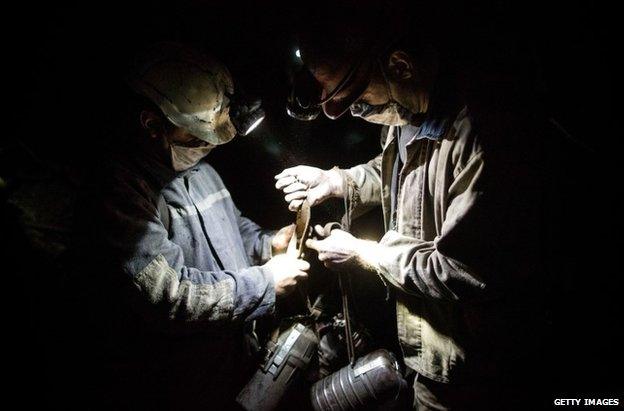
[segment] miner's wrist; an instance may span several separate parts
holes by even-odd
[[[332,196],[336,197],[340,197],[344,196],[344,192],[343,187],[344,186],[343,177],[341,170],[336,166],[326,171],[330,187],[330,191]]]

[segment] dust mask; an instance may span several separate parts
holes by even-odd
[[[194,166],[211,151],[215,147],[212,145],[207,145],[196,147],[190,147],[172,144],[170,144],[170,153],[172,166],[175,171],[178,172],[184,171]]]
[[[378,124],[393,126],[399,126],[409,124],[413,115],[411,112],[392,99],[388,103],[380,105],[373,105],[363,102],[356,102],[350,106],[350,111],[352,116],[361,118],[368,122]]]
[[[372,105],[361,101],[357,101],[350,106],[350,111],[352,116],[361,118],[368,122],[390,126],[400,126],[410,124],[414,116],[414,113],[398,103],[394,97],[385,70],[379,65],[384,78],[389,98],[388,103],[377,105]]]

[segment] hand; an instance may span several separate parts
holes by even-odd
[[[280,229],[273,237],[271,242],[272,252],[273,255],[276,255],[285,253],[289,245],[290,241],[293,236],[295,232],[295,224],[291,224]]]
[[[322,169],[308,166],[297,166],[283,170],[280,174],[275,176],[276,182],[275,187],[286,194],[285,199],[289,204],[289,210],[296,211],[306,197],[312,207],[330,197],[339,197],[343,195],[342,181],[342,177],[340,173],[337,169],[323,170]]]
[[[377,252],[378,244],[375,242],[358,239],[353,236],[349,233],[335,228],[325,239],[321,240],[310,239],[306,241],[306,246],[317,251],[319,260],[328,268],[338,271],[342,271],[355,268],[367,271],[374,271],[375,263],[375,256],[379,254]],[[318,234],[322,235],[324,229],[320,226],[316,226],[315,230]]]
[[[269,272],[273,276],[276,296],[281,297],[291,293],[295,288],[298,282],[307,278],[307,274],[306,271],[310,268],[309,263],[303,260],[297,258],[288,253],[278,255],[272,258],[266,263],[262,267]]]

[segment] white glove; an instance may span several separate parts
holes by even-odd
[[[358,239],[353,236],[349,233],[342,230],[334,229],[329,236],[322,240],[318,240],[310,239],[306,241],[306,246],[317,251],[319,260],[328,268],[338,271],[342,271],[350,269],[358,269],[366,271],[376,271],[380,248],[379,244],[373,241]],[[316,226],[315,229],[319,235],[324,229],[320,226]]]
[[[322,169],[308,166],[297,166],[283,170],[280,174],[275,176],[276,182],[275,187],[286,194],[285,199],[289,204],[290,211],[296,211],[305,198],[313,206],[331,197],[341,197],[343,194],[343,183],[341,174],[337,169],[323,170]]]
[[[307,271],[310,267],[309,263],[296,257],[289,253],[280,254],[272,258],[266,263],[262,267],[273,276],[275,291],[277,297],[285,296],[294,290],[298,282],[307,278]]]

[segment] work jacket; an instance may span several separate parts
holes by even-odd
[[[111,253],[138,292],[137,296],[147,304],[145,313],[160,319],[187,324],[191,322],[202,323],[208,328],[212,322],[252,320],[272,310],[275,296],[271,275],[259,265],[271,258],[271,233],[241,215],[218,174],[205,160],[185,172],[175,174],[156,163],[149,164],[147,160],[139,161],[135,167],[120,166],[114,176],[113,191],[108,199],[103,199],[107,230],[104,234]],[[157,204],[163,200],[167,210]],[[170,213],[168,217],[161,216],[166,212]]]
[[[382,204],[386,233],[380,241],[382,251],[377,266],[378,275],[396,291],[398,334],[406,365],[424,376],[442,383],[456,382],[467,376],[488,375],[495,377],[503,356],[496,354],[516,345],[516,333],[507,329],[521,330],[513,324],[517,318],[527,319],[514,300],[525,298],[520,290],[534,271],[536,234],[534,206],[539,203],[539,198],[532,197],[535,192],[531,155],[526,153],[530,131],[514,128],[502,118],[491,124],[486,120],[477,122],[465,106],[446,118],[427,118],[406,146],[406,159],[398,173],[395,193],[391,191],[394,165],[397,157],[396,127],[383,128],[382,137],[383,152],[368,163],[346,170],[355,184],[358,207],[363,208]],[[437,125],[438,135],[431,135],[431,124]],[[395,210],[391,206],[392,195],[396,195]]]
[[[89,277],[82,289],[93,291],[88,300],[96,317],[98,348],[93,347],[96,356],[103,357],[107,369],[114,368],[113,383],[129,377],[133,382],[128,387],[142,386],[140,396],[158,402],[158,398],[176,403],[158,407],[175,408],[185,401],[200,404],[215,404],[240,386],[241,371],[245,366],[244,337],[251,321],[272,312],[275,300],[273,277],[261,265],[271,257],[271,239],[273,234],[241,215],[218,174],[205,160],[185,172],[175,173],[157,161],[139,154],[117,156],[100,170],[78,211],[81,229],[81,264],[78,268],[80,277]]]

